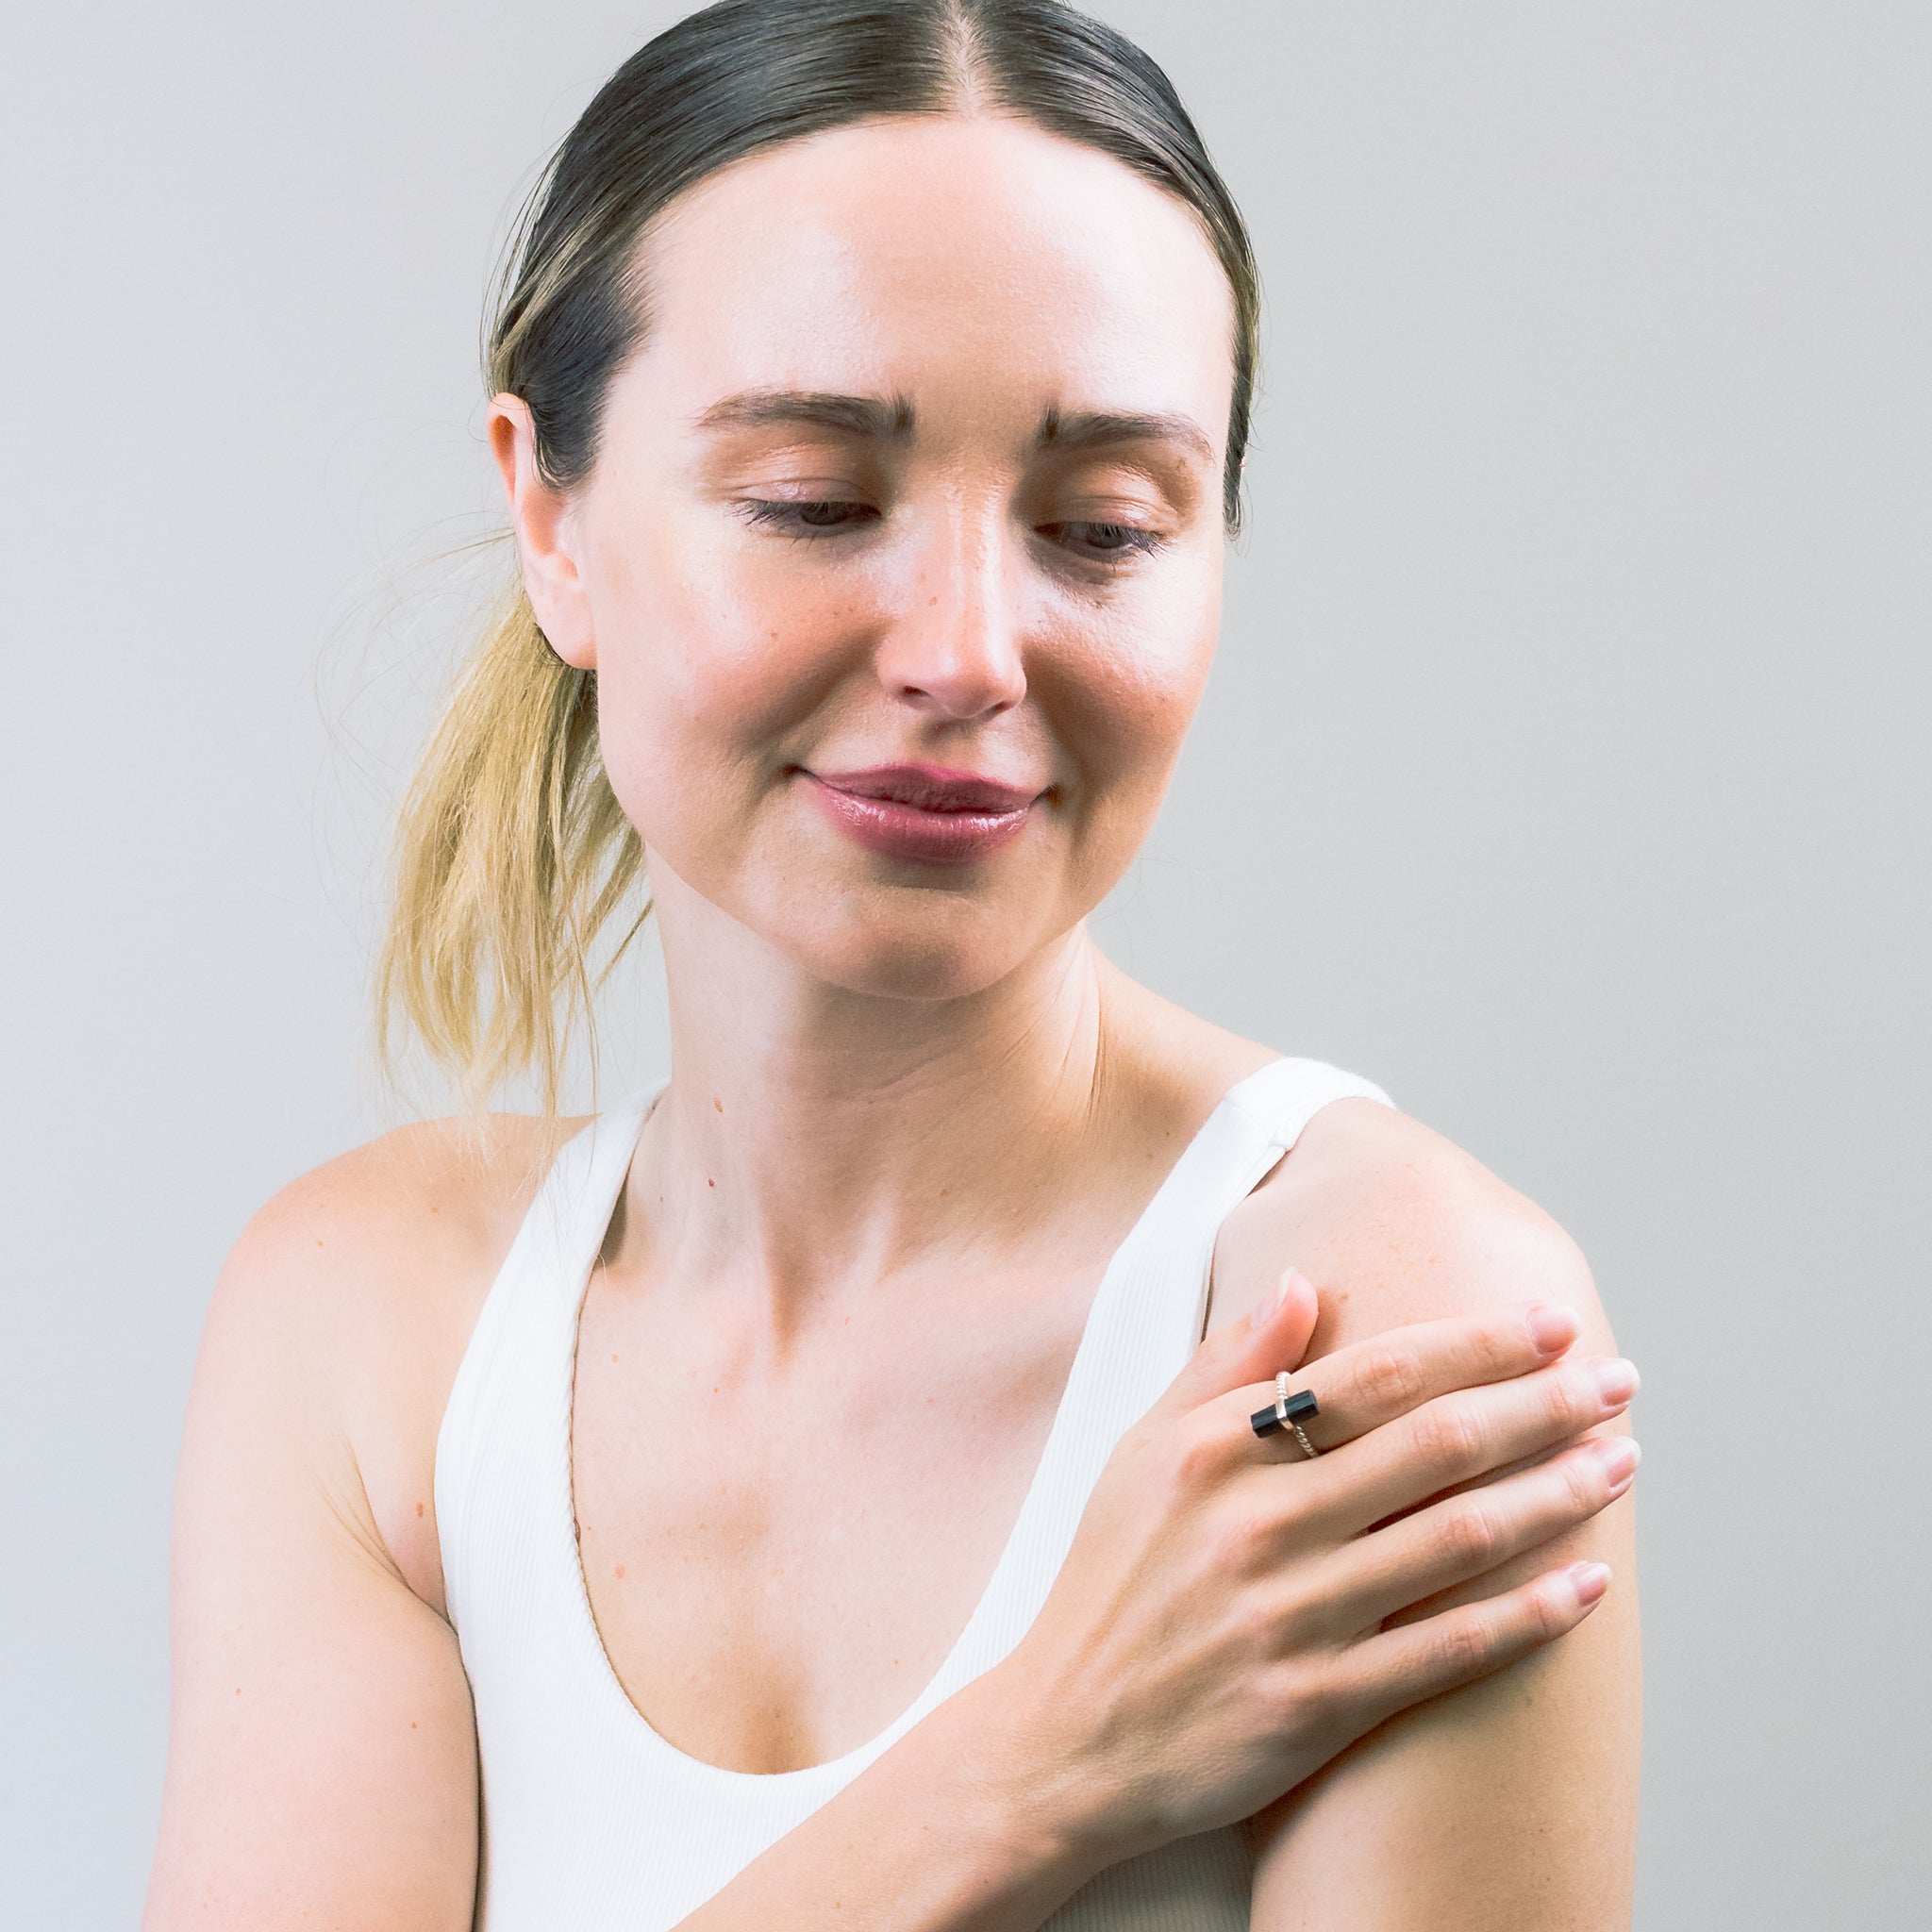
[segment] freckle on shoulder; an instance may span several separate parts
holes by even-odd
[[[1549,1216],[1442,1136],[1407,1116],[1363,1100],[1324,1108],[1309,1124],[1295,1149],[1229,1223],[1216,1259],[1216,1300],[1225,1280],[1233,1300],[1251,1306],[1291,1263],[1315,1283],[1331,1315],[1321,1324],[1324,1343],[1330,1333],[1345,1338],[1474,1306],[1546,1294],[1576,1304],[1594,1300],[1587,1271],[1572,1241]]]
[[[1308,1213],[1340,1306],[1340,1282],[1351,1279],[1362,1292],[1340,1328],[1345,1335],[1509,1301],[1545,1296],[1564,1301],[1587,1314],[1596,1304],[1589,1271],[1574,1243],[1550,1215],[1445,1138],[1404,1116],[1391,1115],[1341,1166]],[[1380,1236],[1372,1254],[1362,1235],[1372,1221]]]

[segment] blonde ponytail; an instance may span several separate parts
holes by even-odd
[[[591,945],[641,876],[642,848],[605,777],[597,730],[594,675],[566,666],[548,646],[520,585],[508,595],[455,689],[403,805],[394,855],[392,912],[376,979],[378,1049],[385,1068],[393,1069],[396,1020],[414,1031],[432,1060],[454,1075],[465,1104],[475,1108],[513,1076],[532,1074],[546,1111],[555,1112],[574,1029],[593,1032]],[[649,913],[647,898],[610,957],[620,957]]]

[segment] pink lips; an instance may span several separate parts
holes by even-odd
[[[920,765],[897,765],[829,774],[805,773],[823,809],[838,827],[863,848],[892,859],[928,864],[963,864],[986,858],[1018,837],[1039,794],[973,774]]]

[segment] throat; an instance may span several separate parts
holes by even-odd
[[[944,1252],[964,1259],[994,1239],[1023,1249],[1107,1164],[1119,1110],[1110,1105],[1107,966],[1079,932],[986,993],[940,1002],[861,1000],[821,987],[759,1027],[694,1025],[673,998],[674,1075],[641,1139],[628,1190],[634,1218],[691,1278],[763,1278],[774,1298],[807,1303],[846,1287],[885,1282]]]

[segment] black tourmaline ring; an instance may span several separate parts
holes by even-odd
[[[1285,1428],[1291,1432],[1306,1457],[1312,1458],[1319,1454],[1301,1425],[1319,1412],[1317,1400],[1312,1391],[1303,1390],[1290,1396],[1287,1390],[1288,1376],[1285,1372],[1276,1376],[1276,1395],[1274,1404],[1251,1415],[1251,1426],[1257,1437],[1265,1437]]]

